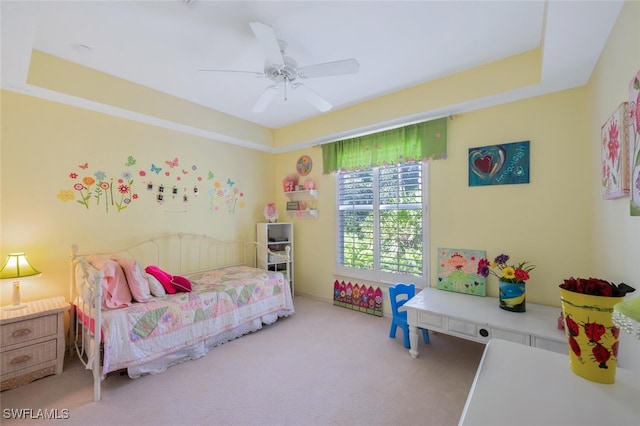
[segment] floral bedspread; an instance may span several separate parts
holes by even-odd
[[[225,332],[265,316],[287,316],[294,312],[292,297],[289,286],[282,273],[241,266],[235,266],[211,271],[194,276],[189,276],[193,288],[192,292],[174,294],[156,298],[149,303],[137,303],[127,308],[103,311],[104,359],[103,374],[134,365],[139,365]]]

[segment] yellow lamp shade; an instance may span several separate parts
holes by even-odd
[[[28,261],[24,253],[9,253],[7,259],[0,272],[0,279],[14,279],[32,276],[40,274]]]

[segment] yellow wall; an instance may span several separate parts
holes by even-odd
[[[429,190],[430,222],[430,280],[433,287],[437,276],[437,247],[484,249],[491,258],[505,252],[517,260],[529,260],[538,266],[526,288],[529,302],[559,306],[558,284],[567,276],[588,274],[591,267],[589,260],[590,233],[586,232],[590,225],[590,216],[583,207],[588,203],[590,188],[583,183],[589,180],[588,130],[584,125],[587,119],[586,90],[581,88],[459,115],[448,122],[448,159],[430,162]],[[317,147],[279,155],[276,168],[284,175],[294,169],[296,159],[303,154],[310,155],[316,165],[312,172],[320,193],[318,221],[296,220],[296,291],[331,300],[335,251],[335,177],[321,175],[321,150]],[[523,140],[531,140],[531,184],[476,187],[468,187],[468,148]],[[490,277],[487,294],[497,296],[497,281]]]
[[[406,117],[418,116],[426,111],[441,112],[449,107],[488,96],[539,83],[540,79],[541,59],[541,49],[535,49],[530,51],[477,67],[440,79],[422,84],[345,108],[324,114],[312,119],[283,128],[275,131],[275,145],[281,147],[296,143],[321,139],[328,134],[338,134],[394,121]]]
[[[431,285],[435,285],[436,247],[456,247],[486,249],[490,257],[503,251],[518,259],[527,259],[538,265],[526,290],[529,302],[560,306],[558,286],[564,278],[572,276],[596,276],[616,282],[627,282],[639,290],[626,298],[640,297],[640,218],[629,216],[629,198],[604,201],[601,196],[600,128],[621,102],[628,100],[628,83],[640,68],[640,49],[636,46],[640,36],[640,2],[626,2],[588,85],[584,87],[462,114],[449,121],[448,140],[448,160],[430,162],[430,268]],[[316,175],[320,196],[318,221],[296,221],[296,287],[298,291],[328,300],[332,298],[333,266],[335,255],[334,231],[335,185],[333,177]],[[470,147],[522,140],[531,140],[531,184],[473,188],[467,186],[467,152]],[[337,111],[329,124],[322,118],[276,132],[276,138],[294,135],[301,140],[321,139],[325,131],[351,122]],[[623,332],[619,354],[620,366],[640,370],[640,344]],[[310,154],[316,165],[321,161],[320,148],[311,148],[279,155],[276,165],[282,177],[293,169],[297,156]],[[396,97],[386,97],[384,107],[376,102],[374,112],[380,121],[394,119]],[[496,282],[490,278],[487,294],[496,295]],[[357,113],[366,115],[366,105],[360,105]],[[346,117],[353,112],[345,111]]]
[[[26,82],[32,85],[61,93],[138,113],[190,127],[197,131],[210,132],[244,141],[250,141],[258,146],[271,147],[273,143],[273,131],[258,125],[157,91],[47,54],[33,49]]]
[[[270,162],[270,154],[204,139],[156,127],[10,92],[2,91],[2,164],[1,219],[2,259],[8,252],[25,251],[33,265],[44,273],[40,278],[24,280],[22,287],[23,301],[56,295],[68,296],[69,266],[69,247],[76,242],[82,250],[97,251],[123,247],[154,235],[181,232],[204,233],[226,239],[255,238],[255,222],[262,220],[262,207],[272,198],[275,175]],[[92,201],[89,210],[74,201],[63,202],[56,197],[61,189],[71,190],[74,183],[100,169],[117,178],[122,170],[131,170],[139,198],[119,213],[113,206],[108,213]],[[155,191],[148,192],[143,182],[164,183],[168,192],[175,182],[182,192],[183,184],[197,182],[196,174],[202,177],[198,198],[190,196],[190,207],[168,200],[160,206],[155,200]],[[217,180],[225,188],[238,188],[243,194],[234,213],[229,213],[226,202],[217,197],[211,198],[207,192]],[[11,284],[5,281],[2,285],[0,305],[11,301]],[[164,162],[179,157],[179,168],[172,168]],[[124,167],[129,155],[136,159],[136,166]],[[156,176],[150,170],[152,164],[164,169]],[[217,212],[210,208],[211,200],[221,208]],[[68,176],[73,171],[80,177],[75,181]],[[172,169],[171,177],[162,176],[163,172]],[[214,179],[208,180],[208,171],[214,172]],[[139,170],[146,170],[146,176],[139,177]],[[226,184],[229,178],[235,183],[230,187]],[[86,163],[88,167],[84,170],[78,166]]]
[[[591,226],[587,229],[592,235],[592,243],[590,247],[592,264],[591,271],[594,275],[604,277],[617,282],[624,281],[638,290],[626,298],[640,297],[640,217],[631,217],[629,213],[629,197],[613,200],[603,200],[600,191],[600,144],[600,128],[615,110],[621,102],[628,100],[628,85],[632,78],[640,69],[640,49],[638,45],[640,38],[640,2],[631,2],[627,1],[624,6],[588,84],[588,105],[590,110],[588,123],[590,160],[589,165],[589,186],[591,191],[586,209],[592,212]],[[640,342],[623,332],[620,343],[620,364],[640,371]]]

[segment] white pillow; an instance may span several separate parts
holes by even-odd
[[[145,273],[149,286],[151,294],[154,296],[158,297],[165,296],[166,292],[163,287],[161,283],[152,275],[147,273]]]

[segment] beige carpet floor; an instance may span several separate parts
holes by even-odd
[[[431,332],[431,344],[420,342],[420,357],[413,360],[402,344],[402,333],[399,329],[395,340],[388,337],[390,319],[376,317],[342,308],[309,297],[297,296],[294,301],[296,313],[256,332],[215,348],[205,357],[173,366],[163,373],[132,380],[125,375],[110,375],[103,383],[102,401],[92,402],[92,377],[76,359],[66,359],[64,372],[0,394],[2,410],[1,424],[44,424],[49,422],[41,419],[11,420],[7,410],[25,408],[36,414],[38,409],[68,410],[69,419],[55,422],[66,425],[397,425],[457,425],[483,351],[483,345]]]

